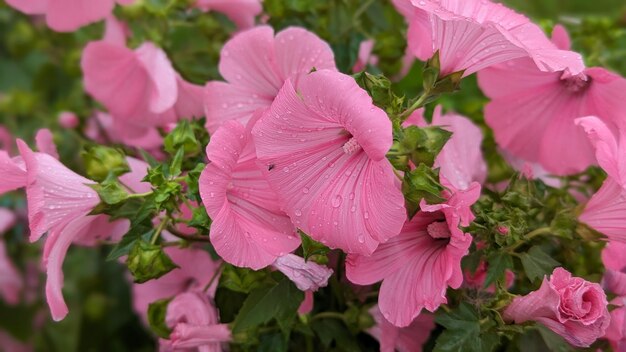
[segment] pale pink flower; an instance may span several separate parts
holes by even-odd
[[[45,15],[47,25],[52,29],[59,32],[71,32],[89,24],[100,21],[111,14],[116,3],[122,5],[132,4],[135,0],[7,0],[7,3],[12,7],[28,15]]]
[[[409,23],[408,40],[409,49],[422,61],[432,57],[435,52],[439,52],[442,75],[464,70],[465,76],[499,63],[514,59],[526,57],[531,59],[540,70],[549,72],[567,70],[572,74],[578,74],[583,70],[584,66],[580,55],[566,50],[560,50],[548,40],[540,28],[531,22],[528,18],[513,11],[500,4],[482,0],[395,0],[396,7],[406,16]]]
[[[0,150],[0,178],[3,182],[0,182],[0,194],[15,190],[26,185],[26,173],[22,159],[18,157],[12,158],[5,150]]]
[[[164,249],[166,253],[178,267],[174,269],[160,278],[152,280],[142,284],[132,284],[133,300],[133,308],[147,326],[147,313],[149,304],[161,299],[170,298],[184,292],[196,289],[203,290],[213,277],[214,280],[207,292],[210,296],[214,296],[219,280],[219,275],[215,275],[220,263],[213,261],[208,253],[204,250],[193,248],[186,248],[182,249],[174,247],[168,247]]]
[[[349,253],[371,254],[377,246],[398,234],[406,218],[404,199],[391,165],[385,156],[392,144],[391,123],[385,112],[373,105],[370,96],[349,76],[331,70],[320,70],[299,78],[296,87],[293,79],[287,80],[271,107],[256,124],[253,131],[258,158],[263,163],[268,182],[279,196],[281,204],[294,223],[313,238],[332,248],[339,248]]]
[[[328,283],[328,279],[332,276],[333,270],[323,265],[318,264],[312,261],[307,261],[303,258],[293,254],[287,254],[277,258],[272,266],[281,272],[286,276],[302,291],[316,291],[321,287],[326,287]]]
[[[152,186],[150,182],[144,181],[144,179],[147,174],[149,167],[147,163],[141,160],[131,157],[125,157],[131,171],[122,175],[118,178],[121,183],[132,193],[146,193],[152,191]]]
[[[20,273],[11,260],[7,252],[4,240],[0,237],[0,296],[5,303],[12,305],[18,304],[20,299],[20,295],[24,285],[22,277]]]
[[[305,315],[303,314],[308,314],[313,310],[314,302],[314,295],[312,291],[306,291],[304,292],[305,294],[304,299],[300,305],[298,309],[298,314]]]
[[[365,40],[360,43],[358,53],[357,60],[352,68],[352,72],[358,72],[362,71],[366,69],[367,65],[376,65],[378,62],[378,57],[372,54],[375,43],[373,39]]]
[[[475,272],[471,272],[467,270],[464,273],[464,286],[466,286],[478,290],[483,290],[489,293],[495,293],[496,289],[495,283],[486,288],[484,286],[487,277],[488,265],[485,261],[481,261],[478,266]],[[507,269],[505,271],[505,287],[509,288],[513,285],[515,278],[515,274],[511,270]]]
[[[481,147],[483,135],[479,127],[466,117],[453,113],[442,114],[441,105],[435,108],[432,121],[432,125],[440,127],[453,133],[451,137],[440,152],[435,161],[434,167],[440,169],[440,175],[444,178],[456,188],[463,190],[469,188],[472,182],[477,182],[482,184],[486,180],[487,174],[487,166],[482,153]],[[415,125],[422,127],[428,126],[423,116],[423,109],[419,109],[414,113],[405,121],[404,126]]]
[[[35,139],[36,145],[39,152],[48,154],[56,159],[59,159],[59,156],[56,145],[54,142],[52,132],[48,129],[39,129],[36,134]]]
[[[153,155],[163,144],[163,138],[156,127],[141,127],[130,123],[126,123],[125,120],[115,119],[109,114],[97,110],[91,118],[87,121],[84,133],[86,136],[95,141],[103,144],[108,142],[119,143],[132,147],[141,148],[150,151]]]
[[[626,252],[626,243],[614,241],[608,243],[602,252],[602,261],[605,267],[605,272],[602,280],[602,284],[605,290],[606,290],[620,296],[626,296],[626,256],[624,255]]]
[[[615,352],[626,352],[626,322],[625,318],[626,314],[626,306],[624,306],[624,297],[614,299],[611,303],[618,306],[610,312],[610,323],[603,338],[608,340]]]
[[[431,332],[435,327],[434,316],[428,313],[420,314],[409,326],[401,328],[395,326],[387,321],[383,316],[378,306],[373,306],[369,311],[377,324],[366,331],[380,342],[380,352],[422,352],[424,344],[428,341]]]
[[[597,161],[601,168],[605,170],[610,177],[622,187],[626,189],[626,132],[624,129],[626,125],[616,131],[611,129],[607,124],[597,117],[593,116],[589,116],[576,119],[575,123],[583,128],[592,145],[595,150],[595,156]]]
[[[222,344],[231,340],[231,333],[227,324],[219,324],[218,319],[218,313],[217,309],[209,299],[208,295],[200,290],[179,293],[168,305],[165,319],[166,325],[172,329],[170,336],[170,341],[165,341],[161,343],[173,350],[181,350],[196,349],[200,352],[216,352],[223,351]]]
[[[596,192],[585,206],[584,211],[579,215],[578,219],[589,226],[608,237],[612,241],[626,242],[626,190],[619,185],[611,178],[607,178],[604,182],[600,189]]]
[[[68,129],[72,129],[78,127],[78,126],[80,122],[78,117],[75,113],[71,112],[64,111],[58,114],[58,122],[61,127]]]
[[[610,322],[610,317],[607,307],[608,303],[605,294],[599,284],[587,282],[583,278],[574,277],[566,270],[559,267],[554,270],[550,278],[545,277],[540,288],[524,296],[515,298],[504,312],[504,319],[520,324],[529,321],[535,321],[544,325],[567,340],[571,344],[578,347],[588,347],[597,339],[603,336]]]
[[[330,46],[313,33],[301,28],[291,27],[280,32],[275,36],[272,28],[268,26],[260,26],[237,34],[222,47],[218,71],[227,82],[212,81],[206,84],[204,102],[207,127],[212,133],[227,120],[237,120],[244,124],[250,119],[254,111],[260,108],[269,107],[286,80],[309,72],[314,68],[318,70],[325,69],[336,70],[333,53]]]
[[[210,239],[217,253],[226,261],[234,265],[252,268],[256,270],[272,264],[277,258],[290,252],[299,246],[300,240],[290,219],[280,208],[276,195],[271,189],[258,163],[249,130],[236,121],[229,121],[213,134],[206,151],[210,162],[200,176],[199,184],[200,194],[207,212],[212,220]]]
[[[12,153],[14,148],[13,147],[13,143],[14,139],[12,135],[7,128],[2,125],[0,125],[0,150],[4,150],[8,153]]]
[[[195,6],[206,12],[207,11],[216,11],[222,13],[227,16],[230,20],[236,24],[239,29],[246,29],[254,26],[255,17],[261,14],[262,10],[261,0],[197,0]]]
[[[461,258],[467,254],[472,238],[469,234],[464,234],[458,227],[458,217],[447,217],[441,212],[432,213],[418,212],[411,220],[407,222],[399,235],[380,245],[370,257],[350,254],[346,262],[346,275],[351,282],[362,285],[369,285],[382,280],[378,304],[385,318],[395,326],[406,327],[419,315],[423,308],[433,312],[442,304],[447,302],[446,293],[448,287],[459,288],[463,281],[463,275],[461,267]]]
[[[618,75],[601,68],[589,68],[576,75],[561,71],[551,73],[539,71],[530,59],[519,59],[481,71],[478,75],[480,88],[491,100],[485,108],[485,120],[494,131],[496,142],[503,148],[515,156],[530,162],[536,162],[552,174],[563,175],[577,173],[596,163],[593,146],[582,129],[573,124],[575,119],[585,116],[597,116],[613,130],[626,115],[626,80]],[[562,34],[563,30],[557,30],[557,37]],[[568,43],[563,39],[559,39],[555,42]]]

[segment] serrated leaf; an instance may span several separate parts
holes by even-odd
[[[535,281],[538,279],[542,279],[546,275],[552,272],[554,268],[561,264],[547,254],[538,246],[534,246],[526,253],[521,253],[521,261],[526,274],[531,281]]]
[[[481,326],[477,312],[469,304],[461,303],[458,308],[450,312],[437,315],[436,322],[447,329],[438,337],[434,350],[436,352],[466,351],[475,352],[489,352],[494,350],[499,344],[499,336],[494,332],[481,332]]]
[[[312,256],[317,255],[326,255],[330,250],[329,248],[322,244],[314,240],[309,236],[300,230],[299,232],[301,239],[301,243],[303,250],[303,256],[306,261]]]
[[[172,270],[178,267],[164,251],[161,246],[152,244],[142,240],[138,240],[134,244],[129,253],[126,263],[130,272],[133,276],[136,283],[143,283],[153,279],[157,279],[168,273]]]
[[[153,332],[158,336],[162,338],[169,339],[171,329],[166,325],[165,320],[168,305],[172,298],[165,299],[159,300],[149,304],[147,314],[149,324]]]
[[[503,277],[505,274],[506,269],[513,268],[513,263],[512,258],[509,254],[505,253],[498,252],[489,256],[487,260],[488,266],[486,278],[483,287],[488,287],[497,280]]]

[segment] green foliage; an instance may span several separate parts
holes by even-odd
[[[459,351],[482,352],[494,351],[500,342],[500,337],[494,332],[489,330],[493,327],[492,321],[483,322],[475,309],[466,303],[461,303],[458,308],[449,313],[438,314],[435,321],[447,329],[438,337],[434,351],[439,352]]]
[[[150,303],[148,309],[147,314],[148,318],[148,322],[151,328],[158,336],[162,338],[168,339],[171,333],[171,329],[167,326],[165,322],[167,311],[168,304],[172,300],[169,298],[163,299]]]
[[[543,279],[544,276],[551,274],[553,269],[561,264],[543,251],[539,246],[534,246],[526,253],[521,253],[521,261],[526,274],[531,281],[535,281],[539,279]]]
[[[444,200],[441,196],[441,192],[445,189],[439,182],[438,170],[435,170],[421,163],[418,167],[404,174],[402,186],[402,191],[405,198],[406,209],[410,219],[416,214],[419,209],[419,204],[422,199],[429,203],[438,203]]]
[[[118,149],[99,145],[94,146],[87,146],[82,153],[82,158],[83,158],[87,175],[91,179],[97,181],[103,181],[109,178],[119,176],[125,173],[130,172],[130,168],[125,158],[124,152]]]
[[[161,246],[152,244],[142,240],[140,240],[135,242],[129,253],[126,263],[130,272],[133,276],[136,283],[143,283],[150,280],[159,278],[178,267],[163,250]]]

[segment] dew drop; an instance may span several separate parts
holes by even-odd
[[[309,188],[305,187],[305,189],[304,187],[302,191],[304,194],[308,194],[309,192]]]
[[[294,214],[297,216],[301,216],[302,214],[301,210],[298,209],[294,211]]]
[[[364,243],[365,241],[365,236],[363,234],[359,234],[357,238],[358,242],[360,243]]]
[[[341,195],[336,195],[332,200],[332,202],[331,203],[334,208],[336,208],[340,206],[343,200],[343,199]]]

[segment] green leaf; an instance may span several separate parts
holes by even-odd
[[[547,254],[538,246],[534,246],[526,253],[521,254],[521,261],[526,274],[531,281],[535,281],[538,279],[542,279],[546,275],[551,273],[554,268],[561,264]]]
[[[88,146],[81,154],[84,161],[87,175],[90,179],[97,181],[103,181],[111,176],[119,176],[131,171],[123,151],[113,148],[99,145],[97,146]]]
[[[185,149],[181,146],[176,153],[170,164],[169,172],[169,176],[172,177],[176,177],[180,175],[181,174],[183,159],[185,155],[184,150]]]
[[[303,256],[306,261],[312,256],[317,255],[326,255],[330,250],[329,248],[322,244],[314,240],[309,236],[300,230],[299,232],[301,239],[301,243],[303,250]]]
[[[267,283],[269,278],[266,271],[254,271],[250,269],[236,267],[232,265],[225,264],[224,269],[221,275],[219,285],[220,287],[224,287],[236,292],[249,293],[253,290]]]
[[[148,319],[149,324],[153,332],[158,336],[165,339],[169,339],[171,333],[171,329],[166,325],[165,320],[168,305],[172,298],[168,298],[166,299],[162,299],[149,304],[147,313]]]
[[[319,319],[311,322],[311,326],[315,333],[320,339],[326,350],[331,350],[331,345],[334,341],[339,350],[344,351],[352,351],[356,352],[361,351],[356,342],[356,338],[345,325],[344,323],[335,319]]]
[[[372,98],[374,104],[384,109],[390,105],[396,98],[391,89],[391,81],[383,75],[375,75],[365,72],[361,72],[354,75],[353,76],[359,86],[365,90]]]
[[[487,287],[496,281],[504,277],[506,269],[513,268],[513,261],[511,256],[506,253],[499,252],[491,255],[487,258],[488,267],[485,281],[483,287]]]
[[[296,288],[296,287],[289,279],[285,278],[278,283],[270,287],[260,288],[251,292],[236,318],[233,324],[232,332],[235,334],[260,325],[265,323],[273,319],[286,319],[291,316],[295,316],[298,308],[304,298],[304,293]]]
[[[202,148],[195,136],[194,130],[190,122],[186,120],[180,120],[176,126],[164,139],[164,148],[171,156],[178,152],[182,147],[184,155],[190,156],[199,154]]]
[[[445,200],[440,195],[444,188],[438,181],[438,171],[432,169],[424,164],[420,164],[417,168],[409,172],[405,172],[402,187],[402,191],[405,198],[408,216],[411,218],[416,214],[419,209],[419,202],[423,199],[432,204],[441,202]]]
[[[458,308],[448,313],[438,314],[435,321],[447,329],[438,337],[434,351],[437,352],[462,351],[479,352],[487,352],[492,351],[499,345],[499,337],[495,332],[481,331],[480,317],[473,307],[465,303],[461,303]]]
[[[97,192],[102,202],[108,205],[116,205],[124,201],[128,198],[128,191],[116,180],[108,179],[99,184],[88,185]]]
[[[133,246],[126,261],[129,270],[133,276],[136,283],[143,283],[150,280],[159,278],[178,267],[164,251],[159,245],[155,245],[139,239]]]

